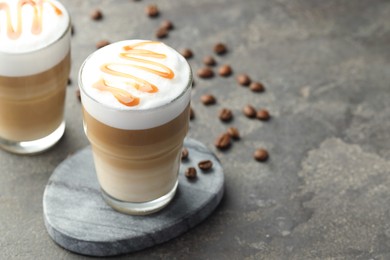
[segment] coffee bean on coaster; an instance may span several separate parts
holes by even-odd
[[[182,150],[181,156],[181,160],[183,161],[188,159],[189,153],[188,149],[184,147]]]
[[[190,120],[196,119],[195,118],[195,113],[192,107],[190,107],[190,116],[189,114]]]
[[[79,89],[78,88],[75,92],[75,94],[78,100],[81,101],[81,94]]]
[[[250,105],[246,105],[243,109],[243,112],[246,117],[250,118],[254,118],[256,117],[256,113],[257,113],[254,107]]]
[[[187,59],[189,59],[193,57],[193,53],[191,49],[186,48],[184,49],[183,49],[180,51],[181,55]]]
[[[219,70],[219,75],[225,77],[227,77],[231,75],[232,73],[232,69],[230,65],[224,65],[220,67]]]
[[[149,17],[154,18],[158,17],[159,15],[159,10],[157,6],[158,5],[152,4],[150,5],[149,5],[145,8],[145,12]]]
[[[219,115],[219,119],[224,122],[228,122],[232,120],[233,118],[233,114],[231,110],[226,108],[224,108],[220,111]]]
[[[192,167],[188,167],[190,168],[187,168],[185,172],[185,176],[189,179],[195,179],[197,177],[197,173],[196,168]]]
[[[231,139],[229,134],[225,133],[223,134],[222,134],[216,139],[215,144],[216,148],[220,149],[221,150],[225,150],[229,148],[231,144]]]
[[[205,105],[212,105],[216,103],[216,99],[213,95],[207,94],[203,95],[201,97],[201,102]]]
[[[264,162],[268,160],[269,156],[268,151],[266,149],[260,148],[256,150],[255,151],[253,155],[254,159],[260,162]]]
[[[251,91],[256,92],[264,92],[265,90],[265,88],[263,84],[259,82],[254,82],[250,83],[249,87]]]
[[[197,75],[201,78],[208,79],[208,78],[212,78],[214,75],[214,73],[212,69],[208,67],[203,67],[205,68],[202,68],[197,71]]]
[[[268,121],[270,119],[270,115],[268,111],[269,110],[263,109],[259,109],[261,110],[258,110],[256,114],[256,118],[263,121]]]
[[[107,40],[101,40],[96,43],[96,48],[99,49],[106,46],[110,44],[111,43]]]
[[[232,139],[239,140],[240,138],[240,134],[237,128],[233,127],[229,127],[227,130],[227,132],[230,136]]]
[[[223,43],[217,43],[214,47],[214,52],[219,55],[225,54],[227,52],[227,48],[225,44]]]
[[[103,14],[100,9],[96,9],[92,11],[90,15],[91,19],[96,21],[104,19],[103,18]]]
[[[216,65],[216,63],[215,59],[211,56],[205,56],[203,59],[203,63],[208,66],[212,66]]]
[[[204,160],[202,161],[201,161],[198,163],[198,167],[203,171],[208,171],[212,168],[213,164],[212,161],[208,160]]]
[[[250,85],[251,81],[250,77],[246,74],[241,74],[237,76],[236,79],[239,84],[243,86],[247,86]]]

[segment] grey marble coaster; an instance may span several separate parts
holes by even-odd
[[[147,216],[130,216],[116,212],[103,201],[94,169],[91,148],[87,147],[68,158],[57,167],[50,178],[46,187],[43,198],[43,210],[45,223],[48,233],[54,241],[64,248],[80,254],[95,256],[108,256],[128,253],[156,245],[174,238],[187,231],[205,219],[218,205],[223,195],[224,177],[222,167],[215,155],[202,144],[192,139],[186,139],[184,145],[189,151],[189,158],[186,162],[182,162],[180,169],[178,190],[172,202],[161,211]],[[213,163],[213,170],[203,173],[197,166],[198,162],[209,158]],[[185,169],[191,166],[196,167],[199,175],[195,181],[189,181],[184,175]]]

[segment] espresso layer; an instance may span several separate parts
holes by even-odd
[[[85,110],[83,111],[84,115],[84,123],[87,136],[92,145],[94,156],[96,169],[100,184],[108,194],[117,199],[130,202],[144,202],[153,200],[162,196],[169,192],[174,186],[176,182],[180,163],[180,157],[183,141],[188,129],[189,105],[178,117],[177,117],[165,124],[154,128],[142,130],[122,130],[108,126],[98,121],[94,118]]]
[[[70,53],[68,53],[64,59],[58,64],[52,68],[39,74],[23,77],[6,77],[0,76],[0,137],[7,140],[14,141],[29,141],[39,139],[46,136],[55,130],[61,123],[63,119],[65,94],[68,77],[70,70]]]

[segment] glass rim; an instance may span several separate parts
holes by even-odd
[[[122,107],[115,108],[113,107],[98,101],[97,99],[93,97],[85,90],[84,85],[82,81],[82,76],[85,65],[88,61],[95,53],[96,51],[92,53],[84,60],[79,70],[78,77],[78,84],[80,91],[82,91],[89,99],[105,108],[105,109],[113,111],[134,112],[148,112],[160,109],[169,106],[182,98],[187,93],[190,88],[192,88],[193,77],[193,73],[191,67],[188,62],[189,61],[185,60],[187,65],[189,68],[189,75],[186,87],[185,87],[181,93],[169,102],[159,106],[150,108],[132,109],[130,109]]]

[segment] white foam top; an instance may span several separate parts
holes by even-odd
[[[0,75],[5,76],[24,76],[34,74],[45,71],[60,62],[70,50],[70,19],[66,10],[62,4],[55,0],[35,0],[33,4],[26,4],[20,7],[18,6],[23,0],[0,0]],[[13,36],[9,34],[10,30],[14,32]],[[35,18],[38,22],[33,26]],[[35,9],[39,15],[35,15]],[[40,16],[42,20],[39,21]]]
[[[185,58],[173,49],[162,43],[140,40],[128,40],[111,44],[98,50],[87,58],[80,71],[80,82],[82,103],[87,112],[99,121],[115,128],[134,130],[152,128],[163,124],[177,117],[189,103],[191,86],[191,70]],[[117,89],[139,100],[138,104],[126,105],[120,102],[114,94]],[[153,93],[146,92],[136,88],[137,84],[143,85],[146,80],[146,86],[153,85],[158,89]],[[159,73],[150,71],[152,69],[164,73],[168,67],[174,74],[170,76],[159,75]],[[104,88],[96,88],[96,82],[103,82]],[[102,67],[108,68],[114,72],[104,71]],[[131,59],[126,59],[122,55],[126,55]],[[126,49],[126,45],[131,47]],[[115,88],[114,92],[110,91]]]

